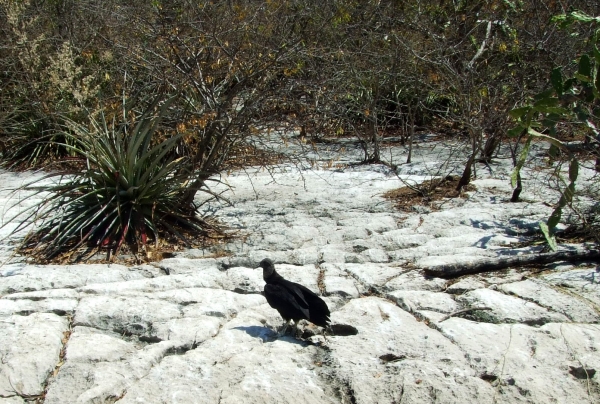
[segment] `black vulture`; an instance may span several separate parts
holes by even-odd
[[[264,294],[270,306],[277,310],[286,322],[280,335],[284,334],[291,320],[293,320],[296,328],[300,319],[305,319],[321,327],[326,327],[330,320],[330,312],[325,302],[317,295],[302,285],[286,280],[276,272],[273,261],[265,257],[258,266],[263,268],[263,278],[266,283],[264,289]]]

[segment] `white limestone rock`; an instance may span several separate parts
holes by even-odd
[[[388,251],[399,250],[421,246],[425,244],[434,238],[434,235],[416,233],[408,234],[407,229],[399,229],[386,232],[380,235],[373,235],[373,241],[380,245]]]
[[[237,293],[249,294],[250,293],[260,293],[263,289],[264,282],[262,278],[262,270],[260,269],[243,267],[234,267],[226,270],[216,279],[216,283],[223,289]]]
[[[66,318],[49,313],[34,313],[28,316],[14,315],[0,319],[0,396],[11,396],[16,394],[36,396],[42,394],[45,388],[44,384],[59,362],[60,353],[63,346],[63,339],[69,326]]]
[[[339,266],[328,263],[323,263],[320,267],[323,272],[324,270],[324,277],[323,281],[327,295],[334,295],[346,298],[355,298],[360,296],[354,280],[347,272],[340,270]]]
[[[151,336],[158,341],[175,341],[179,347],[190,349],[203,341],[215,336],[219,331],[219,329],[225,320],[214,316],[196,316],[157,322],[152,324]]]
[[[361,253],[361,254],[365,259],[366,262],[381,263],[385,263],[390,261],[390,257],[383,249],[377,248],[370,248]]]
[[[467,307],[487,307],[492,309],[488,311],[480,311],[479,321],[498,323],[519,323],[533,325],[540,325],[551,322],[569,322],[568,318],[562,314],[550,311],[534,303],[512,296],[507,295],[490,289],[478,289],[456,297],[457,302]]]
[[[78,307],[74,322],[75,326],[84,326],[122,333],[140,335],[148,335],[151,331],[153,323],[166,321],[182,317],[182,313],[179,305],[146,296],[92,296],[83,298]]]
[[[326,387],[319,376],[314,360],[318,347],[308,346],[289,337],[285,337],[270,341],[274,334],[263,325],[264,317],[258,312],[251,309],[244,312],[223,327],[218,335],[184,354],[167,356],[143,378],[129,386],[120,401],[127,404],[143,402],[172,402],[175,397],[180,402],[215,403],[333,403],[338,401],[326,393]]]
[[[330,263],[346,263],[346,253],[344,249],[345,245],[335,244],[333,245],[327,245],[323,247],[319,250],[319,262]]]
[[[588,300],[600,308],[600,272],[596,266],[580,269],[576,269],[543,275],[540,279],[550,284],[559,288],[565,288],[567,293],[572,293]]]
[[[0,268],[0,296],[20,292],[27,292],[50,289],[71,289],[94,283],[101,283],[105,284],[145,278],[139,271],[131,270],[125,266],[114,264],[95,264],[85,265],[81,264],[68,266],[50,265],[16,265],[9,268]]]
[[[53,313],[63,317],[66,313],[73,314],[78,303],[78,299],[60,298],[53,298],[36,300],[23,298],[21,299],[15,299],[13,295],[8,295],[12,298],[0,298],[0,317],[9,316],[14,314],[26,316],[35,313]]]
[[[546,324],[539,328],[532,327],[522,324],[500,324],[478,323],[459,318],[452,318],[438,324],[443,333],[454,341],[466,354],[471,366],[497,389],[496,402],[511,403],[546,403],[553,402],[562,403],[595,402],[600,398],[597,388],[591,388],[592,397],[588,395],[586,383],[570,373],[570,366],[577,366],[578,358],[586,369],[598,369],[599,363],[597,352],[600,347],[600,330],[595,326],[575,324]],[[598,386],[597,375],[591,380],[592,386]]]
[[[563,293],[544,285],[542,282],[529,279],[524,281],[504,284],[499,287],[502,291],[519,297],[528,301],[531,301],[543,307],[549,308],[568,317],[571,320],[575,322],[592,323],[596,323],[600,322],[600,313],[594,310],[593,306],[583,299],[578,299]]]
[[[463,294],[473,290],[486,288],[487,285],[481,280],[472,276],[470,277],[463,278],[456,282],[448,286],[446,290],[447,293],[456,294]]]
[[[319,260],[319,246],[311,246],[309,247],[305,247],[293,249],[290,253],[287,261],[291,264],[299,265],[303,265],[316,264]]]
[[[320,293],[317,283],[320,271],[315,265],[296,265],[282,264],[275,262],[275,268],[277,272],[287,280],[301,284],[319,295]],[[256,272],[260,273],[262,279],[262,270],[257,270]]]
[[[386,297],[395,302],[402,308],[412,313],[419,312],[423,310],[434,311],[442,313],[451,313],[458,310],[459,306],[455,301],[452,296],[446,293],[439,293],[424,291],[416,291],[396,290],[398,291],[389,292]]]
[[[405,272],[402,268],[388,265],[375,263],[353,264],[348,263],[348,264],[338,266],[340,269],[347,272],[364,285],[376,287],[377,286],[382,286],[394,278]]]
[[[346,400],[358,403],[385,403],[402,402],[419,403],[442,402],[446,403],[491,402],[495,391],[468,366],[463,353],[453,343],[406,312],[382,299],[371,297],[353,300],[331,316],[335,323],[350,324],[358,329],[358,335],[328,337],[329,359],[335,364],[328,370],[338,383],[342,396],[346,396]]]
[[[445,290],[448,281],[440,278],[428,277],[424,276],[422,272],[414,270],[404,270],[404,271],[388,279],[383,285],[384,289],[389,291],[398,290],[416,290],[437,292]]]
[[[3,404],[24,404],[25,400],[19,396],[15,394],[11,396],[0,397],[0,403]]]
[[[231,255],[217,258],[204,258],[215,250],[184,250],[160,262],[129,268],[117,265],[39,266],[5,262],[0,268],[0,354],[0,366],[17,362],[28,374],[19,376],[30,392],[41,394],[42,381],[49,380],[45,404],[82,403],[198,402],[383,403],[476,403],[599,402],[598,325],[592,323],[591,313],[577,311],[581,302],[594,309],[600,306],[599,278],[595,265],[585,267],[559,266],[530,282],[523,279],[529,273],[518,268],[466,277],[457,282],[423,276],[418,267],[433,264],[463,264],[472,260],[518,253],[535,254],[536,248],[511,249],[510,245],[537,231],[537,222],[550,214],[548,191],[528,187],[522,195],[532,202],[517,204],[504,203],[509,194],[510,158],[493,163],[493,173],[478,171],[478,191],[463,198],[445,200],[440,211],[428,208],[408,214],[395,211],[382,194],[401,185],[397,176],[384,166],[305,170],[285,163],[268,171],[250,169],[222,176],[235,192],[220,183],[214,191],[225,191],[235,206],[224,206],[213,200],[203,206],[220,220],[248,236],[217,247]],[[275,330],[283,324],[282,318],[259,293],[264,285],[261,271],[252,269],[265,257],[273,259],[280,274],[319,293],[323,286],[333,323],[356,335],[312,336],[315,347],[287,336],[276,339]],[[442,147],[415,142],[413,163],[399,166],[397,173],[405,180],[423,181],[438,171],[449,155]],[[459,318],[441,319],[449,312],[464,306],[489,306],[493,310],[461,315],[480,315],[481,324]],[[6,187],[31,175],[0,172],[0,210],[9,203]],[[3,239],[12,225],[0,228],[0,261],[12,255],[17,238]],[[62,365],[56,368],[70,317],[58,317],[51,313],[73,315],[74,326]],[[356,161],[360,150],[348,143],[349,153],[342,162]],[[391,148],[395,161],[405,157],[405,148]],[[16,317],[28,322],[21,328],[5,322]],[[14,396],[0,399],[1,403],[24,402]],[[567,317],[589,322],[572,325]],[[3,372],[0,383],[3,397],[6,379]],[[51,326],[48,319],[58,319],[62,326]],[[580,180],[586,178],[586,168],[580,169]],[[56,371],[56,377],[40,376]],[[1,371],[16,372],[16,366]]]
[[[176,352],[180,347],[169,341],[165,341],[143,347],[128,354],[118,360],[93,362],[86,360],[85,354],[80,356],[81,362],[75,361],[67,361],[60,369],[57,376],[50,382],[44,403],[51,404],[76,403],[87,404],[113,402],[123,396],[130,385],[142,378],[167,355],[172,352]],[[67,345],[67,358],[69,354],[69,349]],[[87,341],[92,342],[91,338]]]
[[[103,333],[96,329],[82,326],[75,326],[68,341],[66,359],[70,363],[84,363],[111,362],[123,360],[137,351],[133,343],[124,341],[115,334],[109,333]]]
[[[177,256],[178,257],[164,259],[152,265],[162,270],[166,275],[167,271],[169,275],[194,274],[203,274],[205,273],[214,276],[219,272],[217,260],[209,258],[201,259],[197,259],[181,257]]]

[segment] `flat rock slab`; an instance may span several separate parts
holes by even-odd
[[[403,274],[403,273],[407,271],[400,267],[396,267],[384,264],[370,263],[363,264],[350,264],[340,265],[339,269],[348,273],[355,278],[358,282],[364,286],[381,287],[393,279]]]
[[[410,291],[400,290],[388,293],[387,296],[390,300],[394,301],[398,306],[409,312],[414,313],[424,310],[431,311],[435,311],[441,313],[451,313],[458,310],[460,305],[456,303],[452,295],[445,293],[422,291]]]
[[[329,337],[327,360],[333,361],[334,366],[328,370],[337,382],[344,402],[369,403],[393,403],[402,402],[419,403],[442,402],[446,403],[491,402],[495,390],[469,367],[463,352],[449,340],[388,301],[371,297],[353,300],[332,315],[334,323],[353,324],[358,330],[358,335],[342,337]]]
[[[595,325],[567,324],[547,324],[538,328],[520,324],[495,324],[477,323],[463,319],[453,318],[441,323],[441,331],[464,351],[471,367],[501,393],[495,396],[496,402],[517,403],[563,403],[592,402],[596,401],[588,393],[588,382],[572,369],[585,368],[593,376],[589,377],[590,389],[597,391],[598,387],[597,371],[600,360],[597,353],[600,348],[600,327]]]
[[[106,265],[101,264],[60,266],[54,265],[41,266],[15,264],[0,268],[0,276],[2,280],[0,284],[0,296],[20,292],[27,292],[51,289],[71,289],[94,283],[104,284],[144,278],[144,274],[139,271],[117,264]]]
[[[360,284],[357,288],[357,281],[347,272],[341,269],[339,265],[325,263],[320,266],[320,270],[323,271],[323,282],[325,289],[327,295],[335,295],[343,297],[354,298],[359,297],[359,290]]]
[[[565,315],[549,310],[534,303],[493,290],[489,289],[478,289],[466,293],[456,298],[456,301],[466,307],[487,307],[492,310],[486,311],[478,311],[478,321],[497,323],[522,323],[532,325],[540,325],[551,322],[568,322],[569,320]]]
[[[599,342],[600,285],[596,263],[579,266],[557,264],[542,272],[518,267],[451,280],[425,276],[421,267],[464,263],[522,254],[537,254],[539,247],[512,247],[529,242],[552,209],[545,202],[557,196],[542,188],[528,187],[522,195],[528,203],[505,203],[510,194],[510,157],[493,163],[493,172],[478,170],[477,191],[430,206],[417,206],[409,213],[397,211],[383,194],[402,185],[397,176],[416,185],[447,165],[449,154],[441,146],[416,144],[413,163],[400,165],[396,172],[379,165],[310,170],[289,165],[224,174],[215,192],[223,191],[234,206],[225,206],[211,199],[201,206],[242,236],[213,248],[178,251],[169,259],[133,267],[114,264],[37,266],[14,261],[0,264],[0,403],[21,403],[45,393],[44,403],[392,403],[600,403]],[[261,294],[264,284],[258,262],[267,257],[274,260],[279,273],[323,296],[330,309],[334,331],[323,337],[317,328],[301,323],[307,334],[316,333],[306,341],[276,334],[284,322]],[[32,199],[21,205],[6,189],[20,185],[31,175],[0,172],[0,210],[17,201],[14,210],[39,202]],[[0,228],[0,260],[9,259],[21,234],[9,236],[10,225]],[[406,150],[393,147],[394,158],[405,158]],[[589,172],[581,168],[580,179],[590,178]],[[468,311],[484,305],[491,310]],[[361,150],[349,144],[355,157]],[[534,172],[524,167],[524,178]]]
[[[46,382],[60,362],[60,355],[69,325],[67,319],[50,313],[35,313],[28,316],[14,315],[0,318],[0,334],[1,338],[0,349],[0,396],[8,398],[19,396],[40,396],[44,391]]]
[[[124,403],[161,402],[227,403],[334,403],[339,401],[327,394],[327,387],[318,375],[319,364],[315,363],[318,348],[304,344],[290,337],[273,339],[274,333],[264,326],[265,319],[259,311],[247,310],[223,327],[214,338],[183,354],[166,356],[158,363],[141,379],[135,382],[127,389],[127,394],[119,401]],[[165,385],[164,380],[171,381]]]
[[[600,315],[589,302],[584,299],[578,299],[547,286],[542,281],[528,280],[500,285],[500,288],[503,292],[512,294],[526,300],[534,302],[543,307],[551,309],[564,315],[574,322],[591,323],[596,323],[600,322]]]
[[[568,270],[547,274],[540,278],[554,287],[561,288],[564,293],[575,295],[586,300],[594,306],[597,312],[600,312],[600,272],[597,266],[581,269],[568,266]]]

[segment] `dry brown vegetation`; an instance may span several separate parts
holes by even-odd
[[[435,210],[440,209],[444,202],[448,198],[464,197],[464,192],[476,191],[475,185],[470,184],[460,191],[456,189],[460,178],[456,176],[445,176],[447,177],[428,180],[414,186],[407,186],[386,192],[383,196],[393,201],[396,208],[402,211],[409,212],[414,211],[414,206],[426,206]]]
[[[467,155],[455,160],[463,175],[452,185],[459,192],[469,186],[474,162],[491,158],[512,125],[508,112],[545,89],[553,66],[574,72],[573,60],[585,51],[594,25],[574,25],[569,33],[560,30],[550,18],[576,8],[592,15],[600,15],[600,2],[588,0],[556,1],[374,1],[362,2],[343,0],[327,2],[308,0],[262,1],[196,1],[0,0],[0,151],[4,165],[12,167],[55,167],[76,172],[82,166],[61,164],[82,158],[73,147],[78,136],[109,136],[99,123],[104,121],[127,140],[145,114],[162,112],[149,145],[156,146],[177,138],[163,158],[175,165],[172,173],[188,175],[176,197],[184,217],[195,209],[194,200],[198,192],[209,191],[206,180],[212,175],[249,164],[263,165],[281,162],[282,156],[254,147],[250,141],[284,125],[295,129],[310,143],[340,137],[355,138],[363,149],[362,163],[385,163],[384,137],[394,133],[409,148],[417,131],[432,131],[467,144]],[[124,241],[135,243],[157,238],[163,230],[146,231],[156,223],[146,215],[148,222],[123,220],[102,242],[117,252]],[[436,186],[426,187],[432,190],[419,198],[437,198]]]

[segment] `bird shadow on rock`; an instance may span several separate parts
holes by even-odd
[[[306,341],[299,340],[291,336],[283,336],[277,337],[277,333],[270,329],[266,327],[256,326],[239,326],[232,329],[240,330],[245,332],[249,335],[255,338],[260,338],[264,342],[272,342],[276,340],[280,340],[285,341],[291,343],[302,345],[306,345]]]
[[[337,323],[339,324],[331,324],[329,327],[329,331],[330,335],[337,336],[348,336],[357,335],[359,330],[355,327],[351,325],[345,324],[341,324]]]

